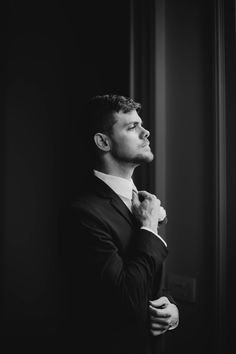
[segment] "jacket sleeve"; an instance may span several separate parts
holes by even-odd
[[[102,294],[108,305],[112,298],[118,306],[118,308],[136,316],[141,312],[147,312],[148,300],[149,300],[154,279],[159,272],[161,278],[162,266],[163,262],[167,255],[167,249],[161,240],[149,231],[138,228],[129,256],[124,259],[122,258],[116,245],[112,237],[111,232],[105,222],[87,210],[81,209],[74,207],[73,210],[72,226],[74,238],[78,240],[79,257],[80,269],[90,285],[93,283],[97,290],[96,294]]]

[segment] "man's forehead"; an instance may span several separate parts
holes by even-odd
[[[138,114],[136,110],[131,110],[133,111],[127,112],[125,113],[121,111],[119,112],[115,112],[114,115],[115,120],[115,124],[122,125],[126,125],[135,122],[142,123],[142,120]]]

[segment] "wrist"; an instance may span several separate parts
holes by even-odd
[[[141,226],[142,226],[151,230],[155,233],[157,233],[158,226],[157,223],[152,222],[148,221],[143,221]]]

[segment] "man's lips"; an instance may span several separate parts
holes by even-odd
[[[143,144],[142,143],[142,147],[147,147],[148,146],[149,148],[150,143],[151,142],[147,141]]]

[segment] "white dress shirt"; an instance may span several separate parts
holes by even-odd
[[[137,189],[132,179],[129,180],[127,179],[111,175],[106,174],[96,170],[94,170],[94,172],[95,176],[99,178],[109,186],[121,199],[129,209],[132,213],[132,192],[133,190],[137,191]],[[165,245],[167,248],[167,245],[163,238],[149,228],[142,226],[141,228],[149,231],[156,235]]]

